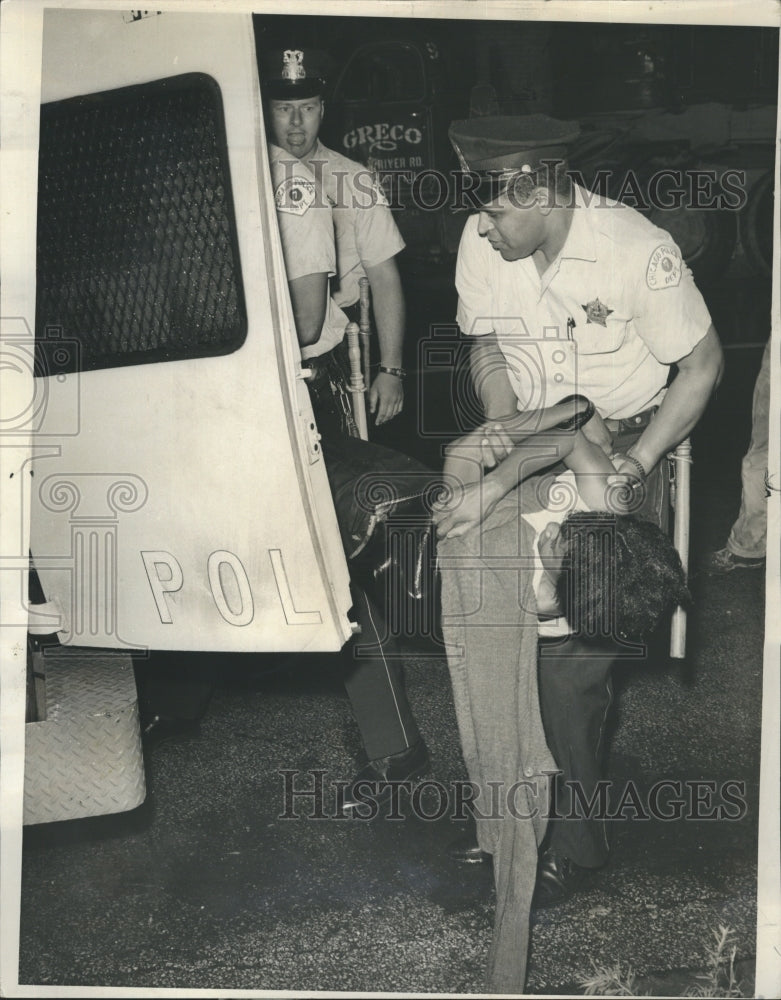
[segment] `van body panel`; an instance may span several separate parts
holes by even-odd
[[[276,221],[261,112],[251,15],[164,13],[133,20],[125,10],[45,10],[43,24],[42,104],[193,73],[214,78],[221,93],[247,328],[243,344],[231,353],[38,376],[42,404],[36,428],[37,455],[30,480],[31,550],[47,598],[62,614],[61,642],[83,646],[240,651],[338,650],[350,635],[348,574],[307,391],[303,382]],[[78,331],[53,328],[45,333],[67,352],[78,349]]]

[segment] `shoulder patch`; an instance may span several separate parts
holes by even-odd
[[[275,190],[275,203],[278,211],[301,216],[306,212],[315,200],[316,191],[314,182],[302,177],[289,177],[282,181]]]
[[[646,279],[648,287],[653,290],[661,289],[678,286],[681,280],[683,263],[680,252],[675,245],[660,245],[652,252],[647,268]]]

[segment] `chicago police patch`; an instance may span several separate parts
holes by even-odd
[[[648,287],[653,290],[675,287],[680,283],[682,272],[682,259],[678,248],[673,245],[661,245],[654,250],[649,260],[646,277]]]
[[[290,177],[282,181],[275,190],[275,203],[278,211],[285,212],[296,215],[302,215],[307,211],[314,201],[316,192],[315,185],[312,181],[301,177]]]

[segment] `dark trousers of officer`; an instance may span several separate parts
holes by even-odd
[[[396,641],[388,633],[387,621],[384,613],[362,587],[353,582],[351,588],[354,604],[354,614],[362,631],[342,653],[345,667],[344,683],[362,739],[368,759],[373,760],[401,752],[418,741],[421,737],[406,695],[403,679],[403,664]]]
[[[373,760],[402,752],[421,739],[404,687],[402,658],[397,643],[389,631],[385,609],[370,597],[351,572],[351,589],[354,617],[361,631],[342,651],[344,666],[344,683],[368,759]],[[354,432],[349,399],[340,372],[346,361],[344,344],[338,346],[326,363],[326,370],[308,385],[319,432],[326,444],[329,437]]]
[[[550,820],[546,843],[551,849],[584,867],[598,867],[606,862],[609,850],[608,827],[598,790],[598,782],[604,778],[605,741],[606,723],[612,700],[611,672],[614,664],[630,652],[637,656],[637,647],[630,650],[618,640],[599,642],[573,635],[565,639],[540,639],[539,686],[542,719],[549,748],[561,772],[555,780],[555,815]],[[668,521],[669,487],[667,461],[663,459],[648,479],[644,499],[636,514],[658,524],[666,530]],[[625,453],[649,422],[645,414],[612,428],[614,449]]]

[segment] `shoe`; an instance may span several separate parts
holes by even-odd
[[[584,869],[577,865],[568,858],[548,848],[540,856],[538,864],[537,877],[531,908],[535,910],[558,904],[570,898],[579,887],[582,881]]]
[[[765,557],[749,558],[738,556],[725,547],[710,554],[704,562],[703,567],[706,573],[710,575],[723,575],[738,569],[762,569],[765,565]]]
[[[463,834],[451,842],[447,849],[448,857],[453,861],[460,864],[483,864],[492,860],[492,856],[480,848],[474,834]]]
[[[365,806],[368,798],[379,802],[389,797],[391,792],[390,783],[407,781],[420,776],[430,767],[430,757],[425,743],[422,739],[402,752],[373,760],[359,771],[345,790],[344,798],[340,805],[345,812],[349,812],[361,805]]]

